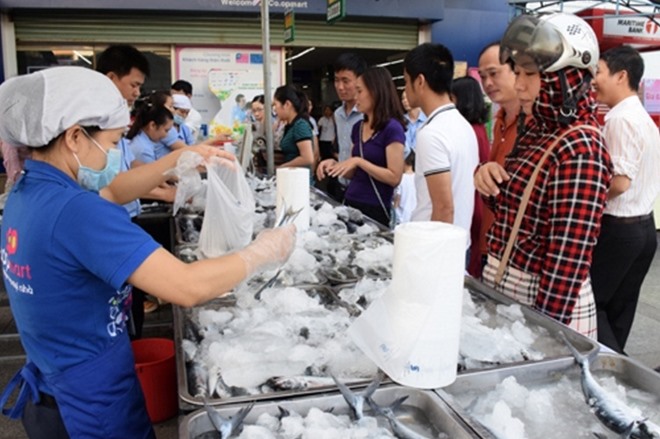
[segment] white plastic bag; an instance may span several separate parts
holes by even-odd
[[[207,187],[206,208],[199,241],[199,249],[206,258],[215,257],[244,247],[251,242],[253,233],[253,219],[255,208],[254,196],[248,184],[243,171],[237,162],[224,159],[214,158],[207,168]]]
[[[197,211],[203,211],[205,202],[206,187],[197,169],[204,162],[204,158],[200,155],[191,151],[186,151],[179,157],[176,167],[167,173],[178,178],[176,193],[173,208],[173,216],[177,213],[179,209],[184,207],[190,210]]]

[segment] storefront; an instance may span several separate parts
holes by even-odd
[[[146,54],[150,63],[151,73],[143,90],[167,89],[175,79],[186,79],[194,84],[194,105],[206,110],[206,116],[210,117],[222,107],[209,90],[206,74],[209,66],[218,67],[217,62],[228,59],[232,69],[248,67],[258,68],[262,34],[259,2],[235,0],[199,1],[192,6],[171,0],[142,2],[138,5],[127,1],[95,1],[73,0],[60,2],[53,8],[53,2],[36,0],[0,0],[3,49],[3,77],[26,73],[56,65],[77,65],[95,67],[96,56],[110,44],[123,43],[134,45]],[[343,51],[356,51],[371,64],[385,63],[401,56],[420,41],[430,41],[429,25],[443,18],[443,0],[378,1],[347,1],[345,19],[327,25],[325,16],[328,3],[324,0],[307,1],[270,2],[270,41],[274,65],[273,86],[290,81],[304,88],[316,103],[335,101],[331,74],[333,60]],[[295,16],[295,41],[284,43],[284,9],[293,8]],[[400,66],[393,66],[392,76],[401,76]],[[190,65],[190,52],[201,65]]]

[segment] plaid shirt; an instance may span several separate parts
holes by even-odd
[[[539,286],[534,306],[543,313],[566,324],[570,323],[574,306],[582,284],[588,278],[593,248],[596,242],[611,177],[611,164],[601,136],[589,130],[578,130],[563,138],[544,162],[538,176],[510,256],[509,265],[539,278]],[[541,74],[541,92],[534,106],[533,119],[528,123],[526,132],[520,139],[519,146],[506,158],[505,167],[511,179],[500,186],[500,195],[487,199],[495,213],[495,221],[488,234],[489,253],[501,261],[521,200],[524,189],[546,148],[563,132],[576,125],[598,126],[595,116],[595,102],[589,94],[578,99],[578,111],[569,124],[561,124],[558,119],[562,97],[559,72]],[[584,71],[568,67],[565,72],[572,95],[576,93],[583,80]]]

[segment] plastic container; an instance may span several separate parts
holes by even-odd
[[[175,351],[174,340],[159,338],[146,338],[133,341],[132,346],[134,354],[136,372],[144,394],[148,414],[152,423],[162,422],[178,414],[178,410]]]

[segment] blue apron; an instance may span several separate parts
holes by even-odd
[[[115,438],[119,439],[134,438],[156,438],[146,411],[145,401],[139,381],[135,372],[134,357],[128,337],[120,336],[116,342],[95,358],[86,361],[61,372],[50,374],[42,374],[32,362],[28,362],[12,379],[5,389],[0,399],[3,414],[15,419],[21,416],[28,397],[36,404],[39,400],[38,383],[43,382],[49,386],[57,403],[64,424],[71,438]],[[5,407],[14,388],[21,386],[15,405],[7,410]]]

